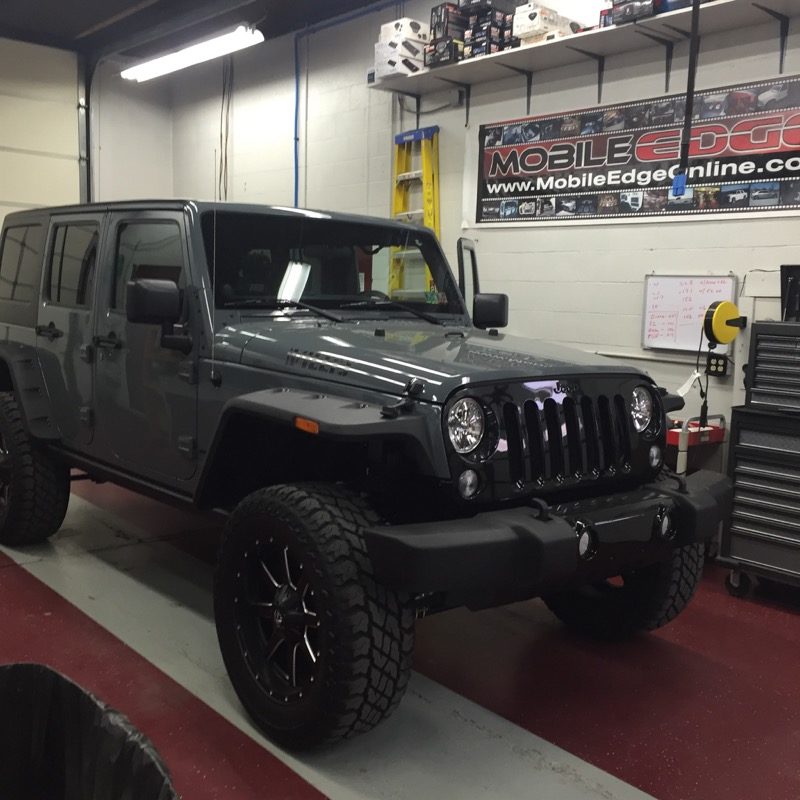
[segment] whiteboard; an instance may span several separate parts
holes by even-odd
[[[706,310],[711,303],[720,300],[736,301],[736,278],[733,274],[722,275],[688,276],[646,275],[645,282],[642,343],[643,348],[665,349],[697,352]],[[728,347],[720,347],[717,352],[725,352]]]

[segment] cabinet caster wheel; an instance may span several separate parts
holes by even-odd
[[[750,591],[752,587],[752,580],[747,573],[732,571],[725,577],[725,586],[729,594],[734,597],[741,598],[745,597]]]

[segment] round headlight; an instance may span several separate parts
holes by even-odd
[[[449,410],[447,418],[447,427],[450,440],[457,453],[466,454],[475,450],[483,439],[485,428],[485,417],[480,403],[472,398],[462,398],[455,402]]]
[[[631,416],[635,430],[639,433],[644,432],[650,425],[653,419],[654,410],[654,406],[652,394],[645,387],[637,387],[633,389],[631,404]]]

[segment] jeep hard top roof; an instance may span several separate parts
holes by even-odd
[[[142,199],[138,200],[102,202],[25,209],[6,215],[4,224],[8,225],[32,216],[40,218],[44,215],[62,215],[89,212],[102,213],[120,211],[188,211],[195,214],[201,214],[215,209],[219,212],[258,214],[274,217],[321,219],[354,224],[387,226],[405,231],[430,233],[429,229],[421,226],[374,216],[347,214],[330,211],[246,203],[201,201],[185,199]]]

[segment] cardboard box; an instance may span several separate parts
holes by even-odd
[[[496,43],[487,43],[479,45],[475,44],[465,45],[464,50],[464,58],[467,59],[498,52],[502,49],[500,44]]]
[[[654,14],[653,0],[613,0],[612,17],[614,25],[622,24],[651,16]]]
[[[431,22],[430,29],[432,42],[436,40],[445,39],[449,37],[463,41],[463,35],[468,25],[468,20],[466,15],[462,13],[457,4],[452,2],[446,2],[433,7],[431,11]]]
[[[381,61],[376,60],[375,67],[375,77],[379,79],[395,75],[411,75],[415,74],[424,68],[424,61],[400,56],[395,56]]]
[[[375,62],[383,60],[387,60],[393,57],[407,57],[418,60],[424,60],[424,52],[426,45],[419,41],[404,39],[397,39],[386,42],[379,42],[375,44]]]
[[[603,28],[605,27],[609,27],[613,25],[612,11],[611,7],[607,9],[602,9],[600,12],[600,16],[599,27]]]
[[[552,31],[548,33],[531,36],[522,37],[520,40],[522,46],[552,41],[571,36],[573,32],[556,31]]]
[[[503,35],[503,31],[499,26],[491,25],[485,25],[483,26],[477,26],[465,32],[464,40],[465,44],[478,44],[488,42],[498,43],[502,41]]]
[[[515,5],[514,0],[459,0],[460,9],[464,9],[471,13],[475,10],[482,9],[495,9],[507,12],[513,12]]]
[[[508,15],[502,11],[494,9],[482,9],[478,11],[471,13],[468,18],[468,23],[470,28],[480,25],[488,24],[503,27],[506,25],[506,18]]]
[[[402,18],[382,25],[380,29],[380,42],[389,42],[395,39],[405,39],[427,43],[431,40],[430,27],[427,23],[418,21],[410,18]]]
[[[464,55],[465,42],[449,37],[447,38],[438,40],[426,46],[425,53],[425,66],[433,68],[457,62],[463,59]]]
[[[513,29],[513,36],[524,38],[532,36],[536,36],[568,27],[569,21],[553,10],[537,3],[530,3],[517,7],[514,14]]]

